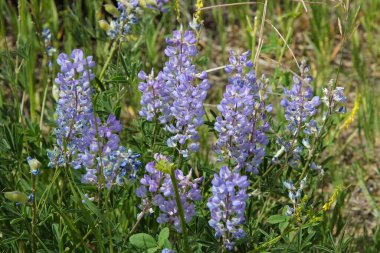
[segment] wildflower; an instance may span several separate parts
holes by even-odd
[[[82,199],[82,203],[85,204],[86,202],[86,200],[91,201],[91,202],[94,201],[94,197],[88,197],[90,196],[86,193],[85,195],[84,193],[84,199]]]
[[[344,95],[344,87],[336,87],[334,90],[334,80],[331,80],[329,84],[328,88],[323,88],[323,92],[324,96],[322,97],[322,101],[326,104],[329,109],[329,114],[332,114],[334,111],[338,113],[345,113],[346,111],[344,104],[347,100],[347,99]]]
[[[294,208],[292,208],[287,205],[286,208],[285,215],[288,216],[292,216],[293,215],[295,211]]]
[[[358,94],[355,100],[355,103],[351,113],[350,114],[347,118],[343,123],[341,127],[340,126],[340,130],[346,128],[347,128],[353,123],[357,114],[360,104],[361,95],[359,94]]]
[[[33,202],[34,198],[35,197],[33,193],[32,193],[28,195],[28,202],[31,203]]]
[[[288,190],[288,196],[290,200],[293,205],[293,208],[286,206],[286,210],[285,213],[287,216],[291,216],[299,210],[299,204],[300,204],[299,200],[301,200],[303,190],[306,188],[307,182],[307,177],[305,177],[300,181],[299,188],[295,187],[292,181],[291,180],[283,182],[283,186]]]
[[[53,167],[58,164],[71,161],[69,159],[75,159],[78,152],[84,152],[88,146],[90,141],[95,134],[94,130],[91,130],[91,123],[94,119],[92,107],[91,96],[90,81],[94,78],[91,69],[95,65],[91,56],[85,58],[82,50],[75,48],[70,56],[62,53],[59,55],[57,61],[61,68],[61,72],[57,74],[55,81],[60,87],[58,105],[56,109],[57,120],[56,121],[57,127],[54,131],[56,137],[57,143],[56,149],[52,151],[48,151],[48,155],[50,159],[49,165]]]
[[[290,190],[294,190],[295,188],[292,181],[284,181],[283,184],[286,189]]]
[[[201,10],[203,7],[203,0],[197,0],[195,6],[196,11],[193,16],[193,20],[189,24],[191,28],[197,32],[200,30],[202,22],[203,22],[201,16],[202,16],[202,12]]]
[[[42,31],[42,36],[44,40],[44,45],[46,54],[48,57],[48,66],[50,71],[52,71],[52,62],[51,57],[56,53],[56,49],[53,47],[52,43],[52,39],[51,30],[48,28],[44,28]]]
[[[98,183],[97,177],[102,169],[103,172],[107,188],[111,188],[115,184],[120,185],[124,184],[124,179],[126,175],[131,179],[135,179],[137,171],[141,163],[138,159],[141,156],[138,154],[134,154],[131,149],[127,151],[125,147],[120,146],[119,134],[122,130],[122,126],[115,116],[111,114],[105,123],[101,124],[98,118],[98,133],[92,139],[88,149],[85,152],[78,155],[79,159],[73,164],[74,168],[82,166],[86,168],[86,173],[82,177],[82,182],[93,184]],[[97,128],[93,124],[92,128]],[[97,141],[99,137],[101,141]]]
[[[137,14],[140,12],[138,0],[119,0],[117,4],[117,11],[114,12],[119,12],[116,19],[112,20],[107,28],[107,34],[111,39],[115,39],[119,35],[123,36],[127,35],[131,32],[132,26],[136,25],[138,22]]]
[[[196,41],[194,34],[190,30],[183,33],[181,29],[180,31],[173,31],[173,37],[167,39],[167,47],[164,52],[169,58],[161,72],[154,78],[153,73],[149,76],[142,71],[139,74],[139,78],[144,81],[139,84],[139,90],[143,95],[141,101],[142,108],[139,114],[149,121],[156,119],[164,126],[164,130],[173,135],[167,140],[168,147],[176,147],[179,145],[184,148],[180,150],[183,156],[186,157],[189,151],[196,152],[199,146],[198,142],[199,136],[197,128],[203,124],[203,117],[204,113],[203,102],[210,86],[205,73],[199,74],[193,63],[194,59],[198,52],[195,45]]]
[[[126,150],[126,148],[120,145],[119,134],[123,127],[112,113],[103,124],[99,118],[95,117],[92,106],[90,82],[94,77],[90,69],[95,65],[91,56],[85,58],[82,50],[74,49],[70,57],[65,54],[60,54],[57,61],[61,68],[61,73],[57,74],[56,83],[60,85],[59,99],[56,111],[57,117],[55,133],[57,144],[54,150],[48,150],[49,167],[60,166],[66,163],[70,165],[75,169],[85,168],[86,172],[82,177],[82,182],[92,184],[98,183],[98,176],[103,172],[106,185],[109,188],[116,184],[123,185],[124,178],[127,174],[131,178],[135,178],[137,169],[142,164],[138,161],[139,155]]]
[[[310,68],[303,61],[300,67],[301,73],[301,77],[295,76],[293,78],[293,85],[291,89],[284,89],[284,97],[281,101],[281,105],[285,110],[285,116],[287,123],[287,128],[290,132],[290,136],[277,139],[277,143],[284,147],[287,153],[286,156],[289,165],[294,168],[298,166],[304,147],[307,149],[311,149],[310,141],[309,139],[311,135],[319,133],[320,129],[317,123],[312,117],[316,115],[318,106],[320,105],[320,99],[318,96],[314,96],[310,85],[313,79],[308,73]],[[298,138],[303,133],[301,144],[299,143]],[[289,160],[289,154],[292,154]]]
[[[139,215],[142,215],[153,206],[157,206],[161,210],[156,222],[163,224],[167,223],[175,225],[174,226],[178,232],[182,232],[177,205],[175,198],[174,191],[170,175],[157,170],[157,164],[161,159],[168,160],[168,158],[164,156],[156,154],[155,156],[155,160],[147,164],[145,168],[146,172],[147,172],[140,181],[141,185],[136,191],[136,196],[142,198],[142,202],[139,208],[144,211]],[[201,182],[202,178],[199,178],[194,180],[190,180],[191,174],[191,170],[188,175],[184,175],[181,170],[175,170],[175,177],[178,182],[178,185],[180,197],[184,211],[184,217],[187,223],[194,217],[196,213],[194,204],[193,202],[201,199],[200,191],[197,186]]]
[[[270,111],[271,107],[265,105],[265,98],[266,84],[257,81],[253,69],[253,64],[250,58],[250,52],[243,53],[242,55],[237,56],[230,52],[230,64],[225,68],[226,72],[230,74],[234,71],[237,72],[229,77],[229,83],[226,87],[223,99],[217,109],[221,112],[222,116],[216,118],[215,129],[219,133],[219,137],[215,145],[215,152],[220,156],[221,161],[226,157],[232,159],[237,163],[236,169],[241,169],[245,167],[246,171],[257,173],[262,160],[265,154],[265,148],[268,143],[268,139],[264,132],[269,129],[269,125],[266,119],[266,112]],[[244,70],[248,71],[246,74]]]
[[[329,198],[328,202],[323,205],[322,210],[324,211],[328,211],[331,207],[334,202],[337,198],[339,194],[343,189],[343,187],[342,186],[338,186],[334,191],[334,192],[330,198]]]
[[[289,90],[285,88],[284,93],[286,97],[281,100],[281,104],[285,109],[285,117],[288,123],[287,128],[292,134],[294,136],[298,135],[300,131],[302,125],[306,123],[308,118],[313,117],[317,112],[317,108],[320,104],[320,100],[318,96],[313,96],[313,92],[310,84],[313,80],[311,76],[308,75],[309,68],[303,63],[301,67],[302,76],[303,78],[301,79],[295,76],[293,78],[294,83],[293,84],[292,89]]]
[[[233,249],[235,239],[240,239],[246,236],[243,227],[245,220],[244,214],[246,203],[248,196],[245,190],[249,187],[249,182],[246,176],[240,176],[238,172],[231,172],[228,167],[225,166],[220,169],[219,174],[214,174],[214,177],[212,181],[212,197],[208,200],[207,205],[211,213],[211,220],[209,220],[209,225],[216,230],[215,236],[218,238],[222,237],[224,245],[227,249]]]

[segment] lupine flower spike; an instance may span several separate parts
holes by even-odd
[[[287,129],[291,134],[286,138],[279,138],[277,141],[287,153],[288,155],[292,154],[292,158],[289,159],[289,163],[292,167],[296,167],[299,163],[299,159],[304,147],[310,150],[310,145],[309,138],[310,136],[319,132],[320,128],[317,123],[312,117],[316,115],[318,106],[320,105],[320,98],[317,96],[313,96],[313,92],[310,85],[313,79],[308,73],[310,68],[303,61],[300,67],[301,73],[301,77],[295,76],[293,78],[293,85],[291,89],[284,89],[284,97],[281,101],[281,105],[285,110],[285,116],[287,123]],[[304,135],[302,141],[302,146],[298,143],[297,138],[303,133]]]
[[[70,57],[65,54],[59,54],[57,62],[61,67],[61,71],[57,76],[55,82],[60,85],[59,99],[56,111],[57,117],[55,133],[57,141],[57,145],[53,151],[48,151],[48,156],[50,160],[49,167],[61,166],[65,163],[76,169],[84,168],[86,172],[82,177],[82,183],[97,184],[101,169],[103,170],[106,186],[109,188],[116,184],[123,184],[126,175],[133,179],[136,175],[136,172],[141,163],[138,161],[139,155],[119,145],[119,134],[123,127],[113,114],[109,115],[104,125],[99,118],[95,117],[92,106],[90,82],[94,77],[92,73],[91,69],[95,64],[92,60],[92,56],[84,57],[83,51],[79,49],[74,49]]]
[[[143,211],[138,215],[143,215],[155,206],[159,208],[160,213],[157,219],[157,223],[164,224],[168,223],[173,225],[178,232],[182,232],[177,205],[176,202],[172,182],[170,176],[157,169],[157,164],[163,159],[169,162],[168,158],[162,155],[156,154],[155,156],[155,160],[147,164],[145,168],[146,172],[147,172],[140,181],[141,185],[136,191],[136,195],[143,199],[140,208]],[[202,177],[191,181],[191,170],[188,175],[184,175],[181,170],[175,170],[175,176],[177,181],[181,200],[184,211],[185,220],[188,224],[196,214],[194,202],[201,199],[200,191],[198,186],[202,180]]]
[[[266,120],[267,116],[266,114],[271,111],[271,105],[265,105],[267,87],[265,83],[257,80],[253,68],[253,64],[250,58],[250,51],[236,56],[232,51],[230,54],[230,63],[225,69],[229,75],[229,83],[226,88],[223,98],[218,108],[222,115],[221,117],[217,117],[215,125],[215,130],[220,134],[215,145],[215,151],[219,156],[220,160],[226,159],[231,159],[236,162],[235,169],[239,170],[243,168],[247,171],[257,173],[260,164],[265,154],[265,148],[268,143],[268,139],[265,133],[269,128],[269,124]]]
[[[244,215],[246,203],[248,196],[245,190],[249,187],[249,182],[246,176],[240,176],[238,172],[231,172],[228,167],[222,167],[219,172],[219,174],[214,174],[214,177],[212,181],[212,196],[208,201],[207,205],[211,213],[211,220],[209,220],[209,225],[216,230],[215,236],[218,238],[222,238],[224,245],[227,249],[233,249],[235,244],[234,240],[243,238],[245,235],[243,228],[245,221]]]
[[[183,156],[187,157],[189,151],[197,151],[199,147],[199,137],[197,128],[203,124],[203,117],[204,113],[203,102],[207,95],[207,91],[210,87],[206,73],[199,73],[193,63],[194,59],[198,52],[196,48],[196,39],[194,33],[190,31],[183,32],[181,30],[173,32],[173,37],[167,39],[167,47],[164,52],[169,58],[162,71],[161,70],[155,78],[153,74],[149,75],[142,71],[139,74],[139,78],[144,81],[139,84],[139,89],[142,94],[140,115],[150,121],[155,119],[164,125],[164,129],[173,135],[167,141],[168,147],[188,146],[180,150]]]

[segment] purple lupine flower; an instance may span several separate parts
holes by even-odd
[[[155,154],[155,161],[148,163],[145,168],[147,173],[140,180],[141,186],[136,191],[136,195],[143,199],[140,208],[143,211],[138,215],[142,215],[153,206],[157,206],[161,210],[156,222],[163,224],[167,223],[172,224],[178,232],[182,232],[178,210],[175,198],[174,191],[170,175],[164,173],[156,169],[156,163],[163,159],[168,161],[166,157],[161,155]],[[188,175],[184,175],[181,170],[175,170],[175,177],[178,182],[178,185],[180,197],[184,211],[184,216],[187,223],[196,215],[195,207],[193,202],[201,199],[201,195],[198,186],[202,179],[200,178],[194,180],[190,180],[191,174],[191,170]]]
[[[117,5],[117,9],[119,12],[119,16],[118,18],[111,21],[110,24],[107,34],[111,39],[115,39],[119,34],[123,36],[130,34],[132,27],[138,23],[138,19],[137,16],[140,11],[138,0],[119,0]]]
[[[91,56],[85,58],[82,50],[78,49],[74,49],[70,56],[63,53],[59,55],[57,61],[60,66],[61,72],[57,74],[55,81],[60,87],[58,105],[56,109],[57,120],[56,121],[57,126],[54,132],[57,140],[57,148],[53,151],[49,151],[48,154],[50,161],[49,165],[52,167],[75,159],[78,153],[84,152],[88,146],[88,142],[95,133],[91,128],[91,123],[94,119],[94,116],[92,107],[90,82],[94,77],[90,68],[94,67],[94,63]]]
[[[271,112],[271,105],[265,105],[266,93],[266,85],[256,80],[252,62],[250,59],[250,51],[237,56],[230,52],[230,65],[227,65],[225,70],[229,74],[235,73],[229,77],[229,83],[226,88],[223,98],[218,108],[222,115],[221,117],[217,117],[215,125],[215,130],[219,133],[219,137],[215,145],[215,150],[222,160],[224,158],[233,159],[237,164],[236,169],[238,170],[243,168],[247,171],[257,173],[260,164],[265,154],[265,148],[268,143],[268,139],[264,132],[269,129],[269,125],[266,119],[266,112]]]
[[[51,32],[49,28],[44,28],[42,31],[42,36],[44,39],[44,45],[46,52],[46,53],[49,58],[49,64],[48,62],[49,68],[51,68],[52,64],[51,60],[50,58],[56,53],[56,49],[52,46],[52,37]]]
[[[231,172],[228,167],[225,166],[220,169],[219,174],[214,174],[214,177],[212,181],[212,196],[208,201],[207,205],[211,213],[211,218],[209,221],[210,226],[216,230],[215,236],[219,238],[221,237],[226,248],[233,249],[235,239],[239,239],[245,237],[245,233],[243,227],[245,220],[244,214],[246,203],[248,196],[245,190],[249,187],[249,182],[246,175],[242,176],[237,172]]]
[[[137,171],[141,163],[138,159],[141,155],[135,154],[130,150],[127,151],[125,147],[120,146],[119,134],[123,127],[113,114],[108,116],[107,120],[103,125],[98,118],[98,135],[93,137],[88,149],[84,153],[80,153],[74,165],[80,167],[82,166],[86,168],[86,173],[82,177],[82,183],[89,183],[93,184],[98,183],[97,176],[102,168],[107,188],[111,188],[115,184],[120,185],[124,184],[124,179],[127,174],[130,179],[135,179]],[[101,141],[97,141],[99,137]],[[99,158],[98,154],[102,154]],[[92,127],[96,129],[95,125]]]
[[[285,108],[285,116],[287,123],[287,128],[291,134],[278,139],[276,143],[280,144],[287,154],[287,156],[292,153],[292,157],[288,160],[288,164],[292,167],[296,168],[299,164],[300,158],[304,148],[309,149],[311,148],[310,141],[309,139],[311,135],[316,134],[321,130],[317,123],[312,117],[316,115],[318,106],[320,105],[320,99],[318,96],[314,96],[310,85],[313,79],[308,73],[310,68],[306,64],[306,62],[302,62],[300,68],[301,72],[301,76],[293,76],[293,85],[291,89],[284,89],[284,97],[281,101],[281,106]],[[299,143],[298,138],[303,133],[302,139]]]
[[[322,97],[322,101],[326,104],[329,109],[329,113],[331,114],[334,112],[343,113],[347,112],[344,104],[347,100],[346,96],[344,94],[344,87],[336,87],[334,90],[334,80],[331,80],[328,88],[323,88],[323,92],[324,96]]]
[[[142,70],[139,74],[139,78],[143,80],[139,85],[139,89],[143,94],[141,102],[142,108],[139,114],[144,117],[149,121],[156,119],[164,125],[164,129],[173,135],[167,141],[167,146],[172,147],[183,146],[182,155],[186,157],[189,151],[196,152],[199,146],[198,142],[199,138],[197,128],[203,124],[203,117],[204,113],[203,102],[207,95],[207,91],[210,87],[206,73],[199,73],[193,63],[194,59],[198,52],[196,46],[196,39],[194,33],[190,31],[184,32],[176,30],[171,38],[166,39],[167,47],[164,52],[169,58],[162,71],[161,70],[155,78],[152,74],[148,76]],[[183,147],[190,141],[186,149]]]
[[[297,136],[302,128],[307,122],[310,117],[314,116],[317,112],[317,108],[320,104],[320,98],[317,96],[313,96],[313,92],[310,84],[314,78],[308,75],[309,68],[303,64],[301,66],[301,74],[302,78],[295,76],[293,78],[294,83],[291,89],[284,89],[285,97],[281,100],[281,104],[285,109],[285,117],[288,123],[287,128],[291,132],[293,136]]]
[[[300,202],[302,195],[303,190],[306,188],[307,184],[307,176],[300,181],[299,186],[300,187],[296,188],[291,180],[283,182],[283,186],[288,190],[288,196],[293,206],[293,208],[286,206],[286,208],[285,215],[290,216],[292,216]]]
[[[108,188],[115,184],[122,184],[125,176],[128,174],[130,178],[135,178],[137,170],[141,163],[138,161],[139,155],[126,150],[126,148],[120,145],[119,133],[123,130],[121,125],[114,115],[109,115],[107,120],[103,125],[100,119],[94,115],[92,106],[90,82],[94,77],[90,69],[95,65],[91,56],[85,58],[82,50],[76,48],[70,56],[64,54],[60,54],[57,61],[61,68],[61,73],[58,73],[55,82],[60,85],[60,90],[58,104],[56,111],[57,117],[55,133],[57,144],[53,151],[48,151],[49,163],[50,167],[60,166],[66,163],[70,165],[75,169],[85,168],[87,173],[82,176],[82,182],[92,184],[98,183],[98,176],[102,168],[106,184]]]

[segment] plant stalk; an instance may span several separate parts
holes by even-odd
[[[172,168],[170,175],[173,186],[177,206],[181,224],[182,232],[184,243],[185,251],[186,253],[190,253],[190,249],[188,240],[188,236],[187,232],[186,223],[184,215],[184,212],[180,197],[177,181],[175,177],[175,170],[176,169]],[[182,160],[182,156],[180,153],[179,155],[179,169],[181,169]]]
[[[36,180],[34,175],[32,174],[31,173],[32,181],[32,192],[33,196],[32,205],[32,219],[31,223],[32,231],[32,251],[33,253],[37,251],[36,242],[36,219],[37,213],[36,204],[35,191],[36,193],[35,187],[36,183],[35,182]]]

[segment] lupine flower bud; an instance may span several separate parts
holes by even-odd
[[[34,176],[36,176],[40,174],[40,172],[39,167],[40,169],[41,164],[37,159],[29,157],[27,157],[27,161],[29,165],[31,172]]]

